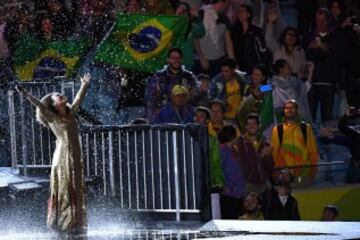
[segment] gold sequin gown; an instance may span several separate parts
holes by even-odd
[[[75,117],[77,111],[86,91],[87,84],[83,83],[73,102],[70,106],[70,118],[64,119],[48,110],[40,101],[28,93],[26,93],[26,97],[37,107],[38,107],[45,118],[48,122],[51,130],[56,137],[56,147],[53,155],[50,182],[50,196],[48,202],[47,224],[50,228],[61,231],[76,230],[82,230],[86,229],[87,219],[86,221],[85,195],[84,174],[79,137],[78,124]]]

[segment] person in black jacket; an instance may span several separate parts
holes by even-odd
[[[350,107],[345,115],[339,120],[338,127],[341,133],[351,138],[351,152],[350,167],[347,174],[347,182],[360,182],[360,109],[358,108]]]
[[[264,220],[300,220],[300,215],[299,213],[297,200],[291,195],[291,184],[293,177],[291,173],[288,169],[282,169],[276,178],[274,185],[271,189],[266,190],[262,195],[263,204]]]
[[[307,60],[314,63],[314,69],[311,83],[311,87],[308,93],[308,99],[313,120],[316,121],[316,115],[319,104],[321,107],[321,122],[324,123],[333,119],[333,109],[336,90],[339,85],[344,78],[344,72],[346,60],[344,53],[345,53],[345,37],[337,31],[331,28],[331,17],[329,11],[322,8],[317,10],[315,17],[316,27],[314,31],[304,36],[303,40],[306,51]]]
[[[235,57],[240,69],[241,70],[250,73],[254,66],[261,63],[268,66],[271,64],[271,53],[267,48],[265,44],[264,33],[262,29],[252,24],[253,12],[252,8],[247,5],[240,5],[239,9],[237,13],[237,20],[231,31],[234,48]]]

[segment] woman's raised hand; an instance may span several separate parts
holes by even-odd
[[[279,15],[276,9],[271,9],[269,12],[267,18],[268,16],[268,22],[272,24],[276,22],[278,20],[279,16]]]
[[[88,73],[86,74],[84,74],[80,79],[83,84],[89,84],[91,77],[92,76]]]

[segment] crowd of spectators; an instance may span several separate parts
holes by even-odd
[[[360,5],[357,0],[295,0],[291,1],[269,0],[195,0],[191,1],[129,0],[122,4],[109,0],[91,0],[71,1],[49,0],[40,7],[30,6],[11,7],[0,14],[0,86],[5,86],[7,81],[16,78],[13,74],[13,54],[15,45],[21,34],[28,33],[43,41],[74,39],[85,36],[92,42],[78,71],[91,71],[94,79],[89,94],[93,96],[83,107],[105,124],[124,124],[142,116],[141,123],[161,124],[172,123],[182,124],[191,123],[204,124],[208,129],[212,186],[215,191],[221,190],[221,204],[223,217],[247,219],[300,219],[296,201],[291,195],[291,184],[310,184],[314,181],[319,160],[348,162],[351,147],[351,181],[359,181],[360,160],[357,153],[359,129],[341,120],[340,132],[336,124],[342,116],[358,116],[360,105]],[[164,68],[155,73],[146,73],[115,67],[105,67],[91,61],[97,46],[112,26],[118,12],[187,16],[189,21],[188,32],[183,45],[169,50]],[[294,168],[292,181],[283,176],[284,172],[276,173],[274,168]],[[337,183],[344,183],[346,175],[338,177]],[[341,152],[330,152],[336,147],[343,147]],[[351,114],[346,112],[348,106],[355,107]],[[284,2],[288,3],[293,14],[285,14],[289,9]],[[7,99],[3,90],[1,98]],[[324,212],[334,210],[327,207]],[[7,114],[3,111],[1,117]]]

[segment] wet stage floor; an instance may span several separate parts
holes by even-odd
[[[48,193],[47,186],[33,193],[18,195],[14,194],[8,189],[0,188],[0,240],[20,240],[61,239],[101,240],[105,239],[142,240],[158,240],[207,239],[319,239],[329,240],[336,239],[360,239],[360,222],[323,222],[301,221],[244,221],[216,220],[208,222],[191,221],[184,221],[178,222],[170,220],[157,219],[156,221],[139,215],[123,211],[112,201],[95,193],[88,192],[87,204],[88,224],[88,230],[86,234],[59,234],[51,232],[46,226],[46,205]]]
[[[91,199],[88,203],[88,230],[86,234],[59,234],[49,231],[46,227],[46,205],[41,198],[36,198],[21,206],[16,201],[2,202],[1,206],[6,206],[1,208],[0,221],[0,240],[21,240],[58,239],[91,240],[119,239],[128,240],[156,240],[211,239],[284,239],[321,239],[325,240],[340,239],[360,239],[360,222],[322,222],[300,221],[248,221],[214,220],[209,222],[169,221],[145,221],[137,216],[123,213],[110,203],[105,203],[100,199]]]
[[[115,223],[113,225],[104,223],[104,225],[90,226],[87,234],[64,234],[60,235],[46,231],[31,231],[31,228],[27,231],[20,228],[18,230],[10,231],[1,234],[0,239],[22,239],[26,240],[31,239],[79,239],[83,240],[87,239],[96,240],[109,239],[138,240],[142,239],[155,240],[164,240],[201,239],[275,239],[324,239],[328,240],[337,239],[359,239],[360,235],[359,231],[360,227],[359,223],[342,222],[332,223],[306,222],[279,222],[257,221],[229,221],[219,220],[201,224],[195,224],[191,227],[177,223],[153,223],[153,227],[141,228],[142,227],[132,229]]]

